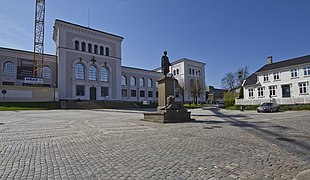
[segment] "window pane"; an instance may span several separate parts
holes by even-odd
[[[108,82],[109,76],[109,72],[107,68],[106,67],[102,67],[101,70],[101,81]]]
[[[107,87],[101,87],[101,96],[104,97],[109,96],[109,88]]]
[[[89,43],[88,46],[88,52],[91,53],[92,53],[92,44]]]
[[[98,54],[98,46],[96,44],[94,47],[94,53],[97,54]]]
[[[84,65],[83,65],[80,63],[79,63],[75,65],[75,75],[76,79],[84,79],[85,76],[84,71]]]
[[[47,66],[44,66],[43,69],[43,78],[50,79],[51,79],[51,75],[52,71],[51,73],[51,68]]]
[[[76,96],[84,96],[85,92],[84,90],[84,86],[78,85],[76,87]]]
[[[145,97],[145,91],[140,91],[140,97]]]
[[[75,43],[75,50],[79,50],[79,41],[76,40]]]
[[[122,97],[127,97],[127,89],[122,89]]]
[[[97,70],[95,66],[94,65],[90,65],[92,66],[89,66],[89,71],[88,76],[89,74],[89,80],[95,80],[93,81],[97,80],[96,76],[97,78],[96,74],[97,74],[96,70]]]
[[[131,82],[130,85],[132,86],[136,86],[136,78],[135,77],[131,77],[130,82]]]
[[[110,53],[109,52],[110,49],[107,47],[106,48],[106,56],[109,56]]]
[[[85,53],[86,49],[86,43],[84,42],[82,42],[82,51],[84,51]]]
[[[121,85],[127,85],[127,80],[126,76],[123,75],[121,81]]]
[[[148,91],[148,97],[151,97],[149,98],[153,97],[153,91]]]
[[[144,79],[142,78],[140,78],[139,86],[140,85],[142,87],[146,86],[145,85]]]
[[[149,79],[148,80],[148,87],[153,87],[153,82],[151,78]]]
[[[15,66],[13,62],[5,62],[4,65],[3,73],[6,75],[14,75],[15,70]]]
[[[131,97],[136,97],[136,90],[131,90]]]
[[[104,55],[104,47],[102,46],[100,46],[100,55]]]

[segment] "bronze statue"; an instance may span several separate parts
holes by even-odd
[[[164,72],[165,78],[166,76],[170,71],[169,68],[170,65],[171,67],[171,63],[169,62],[169,58],[167,56],[167,51],[164,51],[164,55],[162,57],[162,63],[161,67],[163,74]]]

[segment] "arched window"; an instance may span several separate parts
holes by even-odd
[[[85,79],[85,69],[83,64],[79,63],[75,65],[75,78],[78,79]]]
[[[109,76],[109,72],[107,67],[101,67],[100,74],[100,79],[101,81],[108,82]]]
[[[88,46],[88,52],[91,53],[92,53],[92,44],[89,43]]]
[[[14,75],[15,71],[15,66],[13,62],[8,61],[6,62],[5,62],[3,66],[4,66],[3,70],[3,74],[8,75]]]
[[[148,87],[153,87],[153,82],[151,78],[149,78],[148,81]]]
[[[141,87],[145,87],[145,83],[144,78],[140,78],[139,81],[140,88]]]
[[[156,88],[158,88],[158,82],[157,81],[155,82]]]
[[[179,75],[179,69],[177,69],[177,75]]]
[[[104,55],[104,47],[102,46],[100,46],[100,55]]]
[[[79,50],[79,41],[77,39],[75,42],[75,50]]]
[[[130,79],[130,85],[132,86],[136,86],[136,79],[133,75]]]
[[[89,67],[88,74],[88,79],[91,80],[96,81],[97,79],[97,69],[94,65],[90,65]]]
[[[86,43],[84,42],[83,41],[81,45],[82,47],[82,51],[85,52],[86,50]]]
[[[106,56],[109,56],[110,53],[109,52],[110,50],[107,46],[105,50],[106,50]]]
[[[52,72],[50,67],[48,66],[43,66],[43,78],[47,79],[51,79],[51,76]]]
[[[176,75],[176,70],[174,68],[173,73],[173,75]]]
[[[200,70],[198,70],[198,76],[200,76]]]
[[[94,45],[94,53],[97,54],[98,54],[98,46],[96,45]]]
[[[191,68],[189,68],[189,74],[191,74],[192,70],[191,72]]]
[[[121,85],[127,85],[127,77],[124,75],[122,75],[121,80]]]

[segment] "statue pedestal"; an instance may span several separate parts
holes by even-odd
[[[178,103],[172,102],[169,107],[170,102],[166,102],[168,101],[168,97],[174,96],[174,83],[175,79],[171,77],[163,77],[158,80],[158,105],[157,112],[152,112],[144,113],[144,117],[143,121],[148,121],[162,123],[172,123],[189,122],[195,120],[190,118],[190,113],[192,112],[189,112],[184,108],[182,103]]]

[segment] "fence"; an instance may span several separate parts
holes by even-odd
[[[277,104],[284,105],[301,104],[310,104],[310,97],[308,97],[304,96],[306,97],[285,98],[281,98],[257,99],[236,99],[235,102],[236,105],[259,105],[266,102],[276,102]]]

